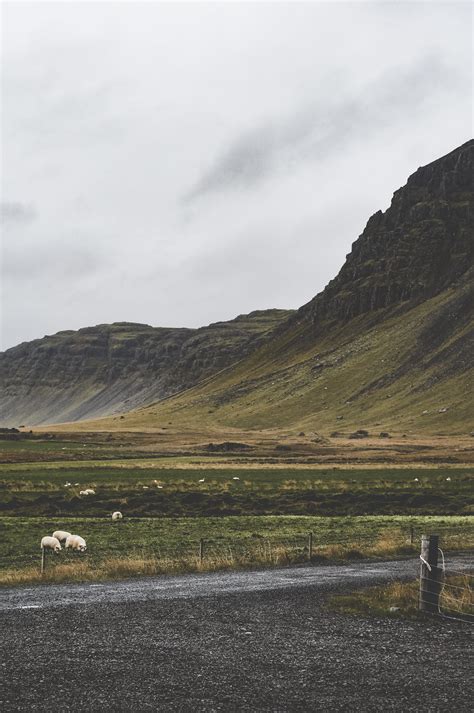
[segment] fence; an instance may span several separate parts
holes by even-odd
[[[206,537],[160,537],[152,541],[133,543],[128,529],[126,536],[119,537],[124,525],[120,522],[104,526],[115,530],[117,541],[90,539],[88,552],[82,554],[62,551],[59,556],[46,552],[41,552],[41,565],[37,545],[26,547],[23,551],[13,548],[0,556],[0,577],[2,570],[36,569],[48,573],[65,563],[71,565],[81,562],[92,571],[113,575],[113,566],[119,567],[119,562],[126,559],[131,569],[133,558],[136,562],[136,574],[140,573],[140,560],[150,573],[154,565],[157,572],[204,569],[258,565],[277,565],[320,561],[355,560],[364,557],[382,558],[414,555],[417,549],[415,542],[419,535],[412,525],[397,529],[392,527],[370,532],[356,532],[339,528],[330,531],[294,532],[282,538],[276,529],[263,535],[238,532],[221,536],[215,533]],[[465,527],[448,525],[439,529],[444,545],[453,550],[463,546],[469,547],[474,544],[474,520]],[[426,584],[427,593],[422,597],[436,608],[438,600],[432,599],[437,587]],[[447,604],[450,581],[444,580],[444,600]],[[425,553],[425,559],[432,567],[434,551]],[[437,591],[441,593],[440,580]],[[461,586],[454,582],[452,586]]]
[[[431,614],[438,614],[446,618],[455,619],[474,623],[474,603],[472,581],[474,577],[472,573],[446,567],[445,553],[439,546],[439,535],[422,535],[420,559],[421,560],[420,579],[419,610]],[[438,563],[441,556],[441,564]]]

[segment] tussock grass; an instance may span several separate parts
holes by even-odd
[[[411,618],[421,616],[418,608],[419,602],[419,580],[407,582],[395,582],[388,585],[369,588],[346,595],[335,595],[330,598],[328,605],[331,609],[344,613],[368,616],[387,616],[396,617],[403,616]],[[472,619],[474,612],[474,593],[472,587],[472,575],[448,575],[440,596],[440,613],[450,616]],[[391,611],[392,607],[396,611]]]

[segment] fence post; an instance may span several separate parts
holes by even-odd
[[[310,562],[312,561],[313,545],[313,531],[309,532],[308,543],[308,558]]]
[[[414,529],[413,525],[410,525],[410,545],[413,545],[414,543]]]
[[[43,575],[45,571],[45,565],[46,561],[45,556],[45,549],[43,546],[41,549],[41,575]]]
[[[438,566],[438,551],[439,535],[422,535],[421,544],[421,552],[420,557],[421,561],[420,578],[419,610],[430,613],[439,613],[439,596],[441,587],[440,583],[441,577],[441,570]]]
[[[199,548],[199,557],[200,563],[202,566],[204,555],[204,542],[203,538],[200,539]]]

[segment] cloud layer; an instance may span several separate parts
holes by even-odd
[[[387,207],[392,194],[413,171],[469,139],[472,125],[471,102],[472,7],[465,3],[79,3],[32,3],[25,14],[23,4],[7,3],[3,7],[2,75],[2,348],[49,333],[99,323],[128,320],[167,326],[198,326],[258,308],[299,306],[313,297],[334,276],[371,213]]]

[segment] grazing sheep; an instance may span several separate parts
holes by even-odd
[[[69,535],[66,540],[65,549],[72,549],[80,552],[84,552],[87,548],[85,540],[81,537],[77,535]]]
[[[446,480],[446,481],[450,482],[451,481],[451,477],[447,477]]]
[[[48,536],[44,536],[41,541],[41,549],[46,550],[51,550],[58,554],[62,549],[61,545],[58,539],[54,537]]]
[[[112,520],[115,521],[121,520],[123,517],[122,513],[120,511],[116,511],[112,513]]]
[[[82,496],[95,495],[95,491],[93,489],[89,488],[86,489],[79,492],[81,493],[78,493]]]
[[[234,475],[233,480],[240,480],[240,478],[236,476],[235,477]]]
[[[418,478],[414,478],[414,482],[419,482],[419,479]]]
[[[198,482],[200,483],[204,483],[205,482],[205,478],[202,478],[201,480],[200,478]]]
[[[65,542],[70,535],[71,533],[64,531],[62,531],[58,530],[53,533],[52,537],[57,539],[60,543]]]

